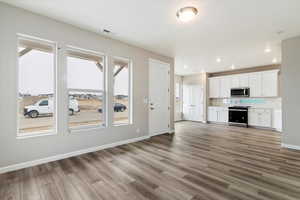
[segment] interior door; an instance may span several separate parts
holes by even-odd
[[[192,114],[192,121],[203,121],[203,90],[201,86],[199,85],[192,85],[191,88],[191,92]]]
[[[199,85],[184,85],[183,88],[183,100],[184,98],[183,105],[183,110],[184,118],[185,120],[196,121],[203,121],[203,88]]]
[[[190,85],[185,85],[187,84],[183,85],[183,116],[184,120],[192,120],[192,116],[191,103],[192,105],[191,100],[191,91],[190,91],[191,89]]]
[[[150,59],[149,64],[149,132],[151,136],[166,133],[170,131],[170,90],[169,86],[170,80],[170,65],[166,63],[162,63],[162,62]]]

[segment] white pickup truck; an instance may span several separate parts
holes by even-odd
[[[32,118],[37,118],[38,116],[45,115],[49,115],[53,114],[54,108],[53,103],[53,99],[42,99],[32,105],[25,106],[24,109],[24,116],[28,116]],[[75,112],[80,112],[79,106],[78,105],[78,101],[75,99],[70,99],[69,102],[69,115],[74,115]]]

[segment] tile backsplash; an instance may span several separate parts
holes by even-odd
[[[260,108],[266,108],[281,109],[281,98],[230,98],[228,99],[211,99],[209,105],[212,106],[248,106]]]

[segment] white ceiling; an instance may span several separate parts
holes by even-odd
[[[113,32],[113,38],[169,56],[175,57],[176,65],[176,73],[181,75],[197,73],[202,71],[211,72],[230,70],[230,66],[234,64],[236,68],[240,68],[270,64],[275,56],[280,62],[281,52],[280,46],[282,40],[300,34],[300,0],[199,0],[195,1],[173,0],[89,0],[82,1],[66,0],[0,0],[13,5],[95,32],[101,33],[101,29],[106,28]],[[188,23],[179,22],[176,18],[176,12],[178,8],[191,5],[196,6],[200,12],[195,19]],[[270,47],[272,51],[268,53],[263,52],[266,47]],[[222,59],[221,63],[216,62],[217,57]],[[277,31],[285,31],[279,35]],[[184,65],[188,67],[185,70]]]

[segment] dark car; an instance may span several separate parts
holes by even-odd
[[[120,103],[115,103],[114,106],[114,112],[123,112],[128,108],[126,106]],[[102,113],[102,108],[100,108],[99,107],[98,112]]]

